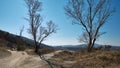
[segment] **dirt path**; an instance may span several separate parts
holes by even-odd
[[[47,59],[49,59],[56,54],[58,54],[58,53],[63,51],[59,50],[48,54],[46,54],[43,56]]]
[[[21,52],[14,51],[10,51],[12,55],[8,57],[1,59],[0,60],[0,68],[51,68],[49,66],[45,61],[41,60],[40,60],[39,56],[31,56],[26,53],[27,52],[19,51]],[[54,54],[59,52],[61,51],[56,51],[56,52],[44,55],[46,59],[47,59],[51,58]]]

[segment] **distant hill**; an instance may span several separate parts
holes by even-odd
[[[53,46],[54,48],[64,50],[71,50],[76,51],[84,48],[88,45],[84,44],[79,44],[81,45],[65,45],[57,46]],[[115,49],[120,49],[120,46],[113,46],[110,48],[114,50]],[[95,44],[94,47],[96,48],[100,46],[104,46],[103,47],[106,45]]]
[[[75,50],[73,51],[78,50],[81,48],[85,47],[85,44],[81,45],[65,45],[57,46],[53,46],[54,48],[64,50]]]
[[[25,37],[21,37],[17,35],[12,34],[8,32],[1,30],[0,31],[0,46],[10,47],[16,47],[16,45],[18,45],[25,46],[29,48],[33,48],[34,46],[33,40],[29,39]],[[53,47],[43,44],[42,43],[41,48],[51,48]],[[6,45],[7,46],[5,46],[5,45]]]
[[[120,46],[112,46],[112,49],[115,50],[120,50]]]
[[[66,45],[58,46],[54,46],[54,48],[65,50],[67,49],[68,50],[76,50],[74,51],[81,49],[81,48],[85,48],[86,46],[86,44],[81,44],[79,45]],[[94,48],[95,47],[101,46],[99,44],[95,44]]]

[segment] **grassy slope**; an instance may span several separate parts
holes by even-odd
[[[66,68],[107,68],[105,67],[110,68],[120,68],[120,51],[110,50],[112,51],[97,51],[90,53],[85,52],[83,53],[74,53],[74,54],[70,52],[64,51],[60,53],[55,55],[51,60],[52,62],[57,64],[61,65]]]

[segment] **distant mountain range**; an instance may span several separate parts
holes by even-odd
[[[74,51],[78,50],[82,48],[85,48],[86,46],[86,44],[82,44],[78,45],[65,45],[59,46],[55,46],[53,47],[57,49],[68,50],[74,50]],[[96,44],[95,43],[95,47],[98,47],[100,45]]]
[[[67,45],[57,46],[53,46],[54,48],[64,50],[71,50],[76,51],[84,48],[88,45],[84,44],[79,44],[81,45]],[[119,49],[120,51],[120,46],[112,46],[111,44],[111,49]],[[106,45],[95,44],[94,47],[96,48],[100,46],[104,46]]]

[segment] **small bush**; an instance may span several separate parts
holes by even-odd
[[[17,47],[17,51],[23,51],[27,48],[23,45],[18,45]]]
[[[66,60],[71,61],[75,59],[73,55],[75,54],[69,51],[63,50],[65,51],[59,52],[59,53],[54,55],[53,58],[60,58],[62,60]]]
[[[28,55],[38,55],[35,53],[35,49],[27,49],[25,50]]]
[[[52,53],[52,52],[56,51],[56,49],[50,48],[43,48],[41,49],[40,50],[41,54],[45,54]]]

